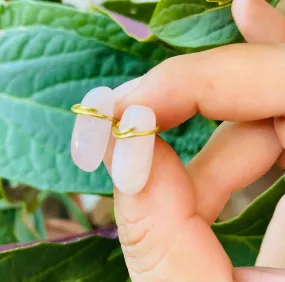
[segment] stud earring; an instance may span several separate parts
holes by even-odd
[[[98,168],[102,161],[107,147],[112,125],[116,123],[115,119],[113,118],[114,112],[115,104],[111,89],[107,87],[100,87],[90,90],[83,99],[81,103],[73,106],[72,111],[77,115],[72,135],[71,144],[71,155],[74,162],[80,169],[88,172],[92,172]]]
[[[115,186],[122,192],[126,194],[135,194],[142,190],[148,180],[151,170],[154,146],[155,138],[155,133],[157,133],[159,129],[156,125],[156,118],[154,113],[151,108],[137,105],[131,105],[124,113],[120,122],[112,126],[112,134],[117,139],[116,142],[113,155],[112,168],[112,176]]]

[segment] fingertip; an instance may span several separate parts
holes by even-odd
[[[232,6],[232,13],[235,21],[240,31],[247,42],[262,43],[279,43],[285,41],[285,19],[281,13],[264,0],[234,0]]]

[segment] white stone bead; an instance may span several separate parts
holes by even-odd
[[[112,169],[112,176],[115,186],[122,192],[126,194],[135,194],[142,190],[148,180],[151,170],[154,146],[155,138],[155,134],[152,135],[128,138],[124,139],[118,139],[117,138],[113,156]],[[124,113],[121,120],[119,130],[124,130],[135,127],[135,131],[140,132],[152,130],[156,128],[156,120],[154,112],[149,108],[143,106],[131,105]]]
[[[96,170],[102,161],[106,150],[111,130],[112,122],[100,118],[82,115],[77,115],[73,131],[71,143],[71,153],[74,163],[82,170],[89,172]],[[106,87],[99,87],[92,90],[86,94],[81,103],[84,106],[94,108],[101,114],[113,117],[115,104],[111,89]]]

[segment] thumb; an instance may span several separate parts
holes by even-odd
[[[182,282],[186,281],[197,282],[232,282],[232,267],[229,259],[210,227],[200,216],[196,214],[195,199],[191,180],[187,171],[173,149],[160,138],[156,137],[154,149],[153,161],[150,176],[146,185],[139,193],[132,195],[125,194],[115,188],[114,193],[116,222],[117,220],[119,238],[132,281],[137,282],[145,281],[152,282],[162,281],[169,282],[177,281]],[[111,140],[104,160],[106,166],[110,171],[115,140]],[[115,97],[121,96],[117,89],[113,90]],[[132,181],[138,176],[131,174]],[[124,89],[125,94],[132,92]],[[127,84],[134,86],[131,81]]]
[[[155,147],[152,171],[148,182],[142,191],[134,195],[126,195],[115,189],[114,193],[115,203],[115,212],[119,236],[128,269],[133,282],[139,282],[143,281],[154,282],[160,281],[169,282],[177,281],[182,282],[232,282],[232,267],[229,259],[211,229],[200,216],[195,213],[195,201],[190,179],[186,170],[173,149],[157,136]],[[110,160],[108,156],[106,165],[110,167]]]

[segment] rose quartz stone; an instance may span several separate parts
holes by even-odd
[[[112,166],[112,176],[115,186],[122,192],[126,194],[135,194],[142,190],[148,181],[152,164],[153,152],[154,148],[155,134],[145,136],[123,139],[117,139],[114,151]],[[149,108],[142,106],[132,105],[123,114],[120,125],[119,130],[125,130],[134,127],[137,132],[147,131],[155,129],[156,125],[156,120],[154,112]]]
[[[91,172],[97,169],[103,159],[107,146],[111,130],[112,122],[104,119],[82,115],[77,115],[73,131],[71,143],[71,153],[74,163],[81,169],[87,172]],[[112,117],[114,114],[114,100],[111,89],[106,87],[98,87],[88,92],[81,102],[81,105],[97,109],[99,113]]]

